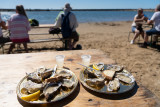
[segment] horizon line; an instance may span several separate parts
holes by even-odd
[[[131,9],[127,8],[129,9],[74,9],[71,11],[135,11],[138,9]],[[24,9],[27,11],[61,11],[64,9]],[[15,11],[15,9],[6,9],[0,8],[0,11]],[[142,9],[145,11],[154,11],[154,9],[150,8],[146,9]]]

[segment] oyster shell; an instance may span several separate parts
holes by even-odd
[[[37,71],[27,74],[28,75],[27,79],[37,83],[43,83],[41,82],[47,78],[49,78],[52,74],[53,69],[46,69],[45,67],[41,67],[37,69],[35,70]]]
[[[59,95],[59,88],[60,88],[62,84],[60,83],[50,83],[46,85],[43,91],[43,93],[47,102],[48,102],[55,98],[58,93]]]
[[[134,82],[135,80],[133,76],[129,74],[123,73],[117,73],[116,76],[119,80],[125,83],[130,84]]]
[[[107,68],[108,70],[112,70],[118,72],[122,71],[124,68],[123,66],[115,65],[108,65]]]
[[[38,83],[42,83],[42,79],[40,75],[39,77],[37,70],[36,72],[34,72],[27,74],[27,80],[31,80],[33,82]]]
[[[45,80],[48,82],[53,82],[51,83],[55,82],[54,83],[58,82],[62,82],[63,79],[70,79],[72,76],[73,75],[65,70],[63,70],[61,71],[54,75],[55,76],[47,79]]]
[[[68,79],[72,77],[72,74],[66,70],[62,70],[56,74],[59,76],[61,76]]]
[[[93,70],[88,68],[84,70],[84,74],[88,76],[88,78],[105,78],[102,74],[102,72],[97,70]]]
[[[63,89],[66,90],[71,89],[75,83],[72,79],[63,79],[62,84]]]
[[[85,79],[84,81],[89,85],[94,87],[95,85],[98,86],[103,86],[104,84],[104,78],[96,78],[92,79]]]
[[[117,91],[120,87],[120,83],[118,78],[114,78],[114,80],[109,82],[108,85],[106,81],[105,84],[107,84],[107,91],[113,92],[111,91]]]
[[[104,69],[104,63],[100,62],[101,63],[96,64],[99,69],[102,70]]]
[[[26,94],[30,93],[31,94],[39,90],[42,90],[43,89],[43,85],[42,84],[38,84],[33,82],[30,80],[24,83],[23,84],[23,88],[21,89],[21,93]]]
[[[53,69],[39,68],[38,70],[37,68],[38,76],[39,74],[44,81],[45,79],[50,77],[52,75]]]

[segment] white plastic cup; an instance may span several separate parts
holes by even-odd
[[[63,55],[58,55],[54,58],[56,58],[57,68],[63,68],[64,62],[64,60],[65,56]]]
[[[89,55],[83,55],[81,56],[82,60],[82,64],[88,66],[90,65],[91,56]]]

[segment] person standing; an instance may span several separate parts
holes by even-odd
[[[71,8],[69,3],[66,3],[64,9],[63,8],[64,14],[63,13],[60,15],[59,16],[53,27],[56,28],[61,27],[61,29],[62,35],[64,39],[67,39],[68,43],[69,49],[72,50],[79,39],[79,36],[77,32],[76,31],[77,26],[78,28],[78,24],[75,14],[71,12],[72,8]]]
[[[8,29],[9,29],[11,34],[10,37],[11,41],[13,42],[10,46],[8,53],[9,55],[10,53],[15,46],[16,43],[22,43],[24,47],[26,52],[28,52],[27,43],[28,42],[30,41],[29,37],[28,32],[30,29],[30,25],[28,19],[28,18],[24,9],[23,5],[17,5],[16,8],[16,14],[12,15],[11,17],[8,21]]]

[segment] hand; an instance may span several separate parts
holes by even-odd
[[[3,23],[1,24],[6,25],[6,22],[4,21],[1,22]]]
[[[143,15],[142,20],[145,20],[145,16],[144,17]]]

